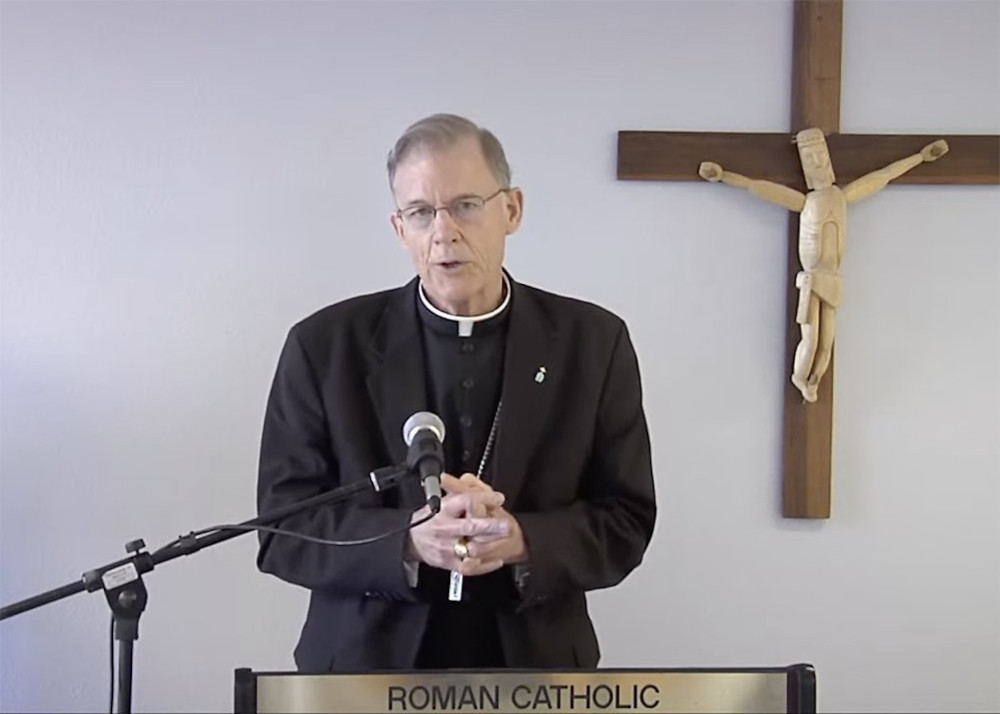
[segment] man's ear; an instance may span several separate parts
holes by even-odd
[[[394,212],[390,214],[389,219],[397,238],[401,244],[405,245],[405,240],[404,227],[398,214]]]
[[[504,192],[505,198],[505,203],[504,207],[507,233],[512,234],[518,229],[522,221],[524,200],[523,192],[520,188],[514,187]]]

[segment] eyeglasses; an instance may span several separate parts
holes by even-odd
[[[494,193],[486,197],[472,195],[459,198],[445,205],[436,207],[425,204],[418,205],[399,210],[395,213],[409,229],[419,231],[428,229],[436,217],[438,211],[443,210],[447,211],[454,221],[461,224],[473,225],[479,222],[484,214],[485,204],[508,189],[500,188]]]

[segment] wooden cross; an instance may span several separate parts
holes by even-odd
[[[791,132],[767,134],[631,131],[618,132],[618,180],[700,181],[698,170],[701,161],[712,161],[745,175],[807,190],[792,136],[801,129],[816,127],[825,133],[839,186],[903,157],[920,152],[923,146],[944,137],[951,150],[937,162],[921,164],[893,182],[915,184],[1000,184],[1000,135],[839,135],[843,0],[794,0]],[[788,285],[783,450],[783,516],[789,518],[830,518],[833,393],[833,360],[821,382],[817,402],[807,403],[789,379],[800,331],[795,318],[799,295],[793,279],[799,269],[798,249],[799,215],[790,212],[788,250]]]

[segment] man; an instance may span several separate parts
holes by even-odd
[[[460,667],[594,668],[601,656],[584,597],[587,591],[616,585],[640,563],[652,534],[656,511],[649,444],[636,357],[624,322],[602,308],[516,283],[503,269],[505,240],[522,222],[523,193],[512,185],[502,146],[491,133],[460,117],[436,114],[409,127],[389,154],[388,174],[397,209],[390,217],[397,236],[412,258],[418,276],[403,287],[349,299],[325,308],[292,327],[282,352],[266,410],[261,449],[257,505],[262,513],[368,476],[373,469],[405,461],[402,425],[409,416],[424,409],[440,415],[446,425],[444,496],[440,514],[408,530],[429,513],[419,481],[287,519],[280,527],[328,540],[357,540],[397,532],[367,545],[335,547],[267,533],[260,535],[259,569],[311,590],[310,606],[295,655],[300,672]]]

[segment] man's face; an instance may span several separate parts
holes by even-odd
[[[500,187],[489,168],[476,138],[470,137],[459,141],[450,148],[435,152],[417,149],[397,166],[393,186],[396,203],[402,213],[429,213],[428,208],[453,206],[457,217],[447,210],[439,210],[426,227],[416,227],[413,222],[395,213],[390,218],[398,238],[409,253],[429,298],[440,309],[456,315],[473,315],[485,313],[496,307],[502,294],[502,269],[506,236],[516,230],[521,221],[523,198],[520,189],[512,188],[494,195]],[[476,200],[492,197],[479,210],[474,207]]]

